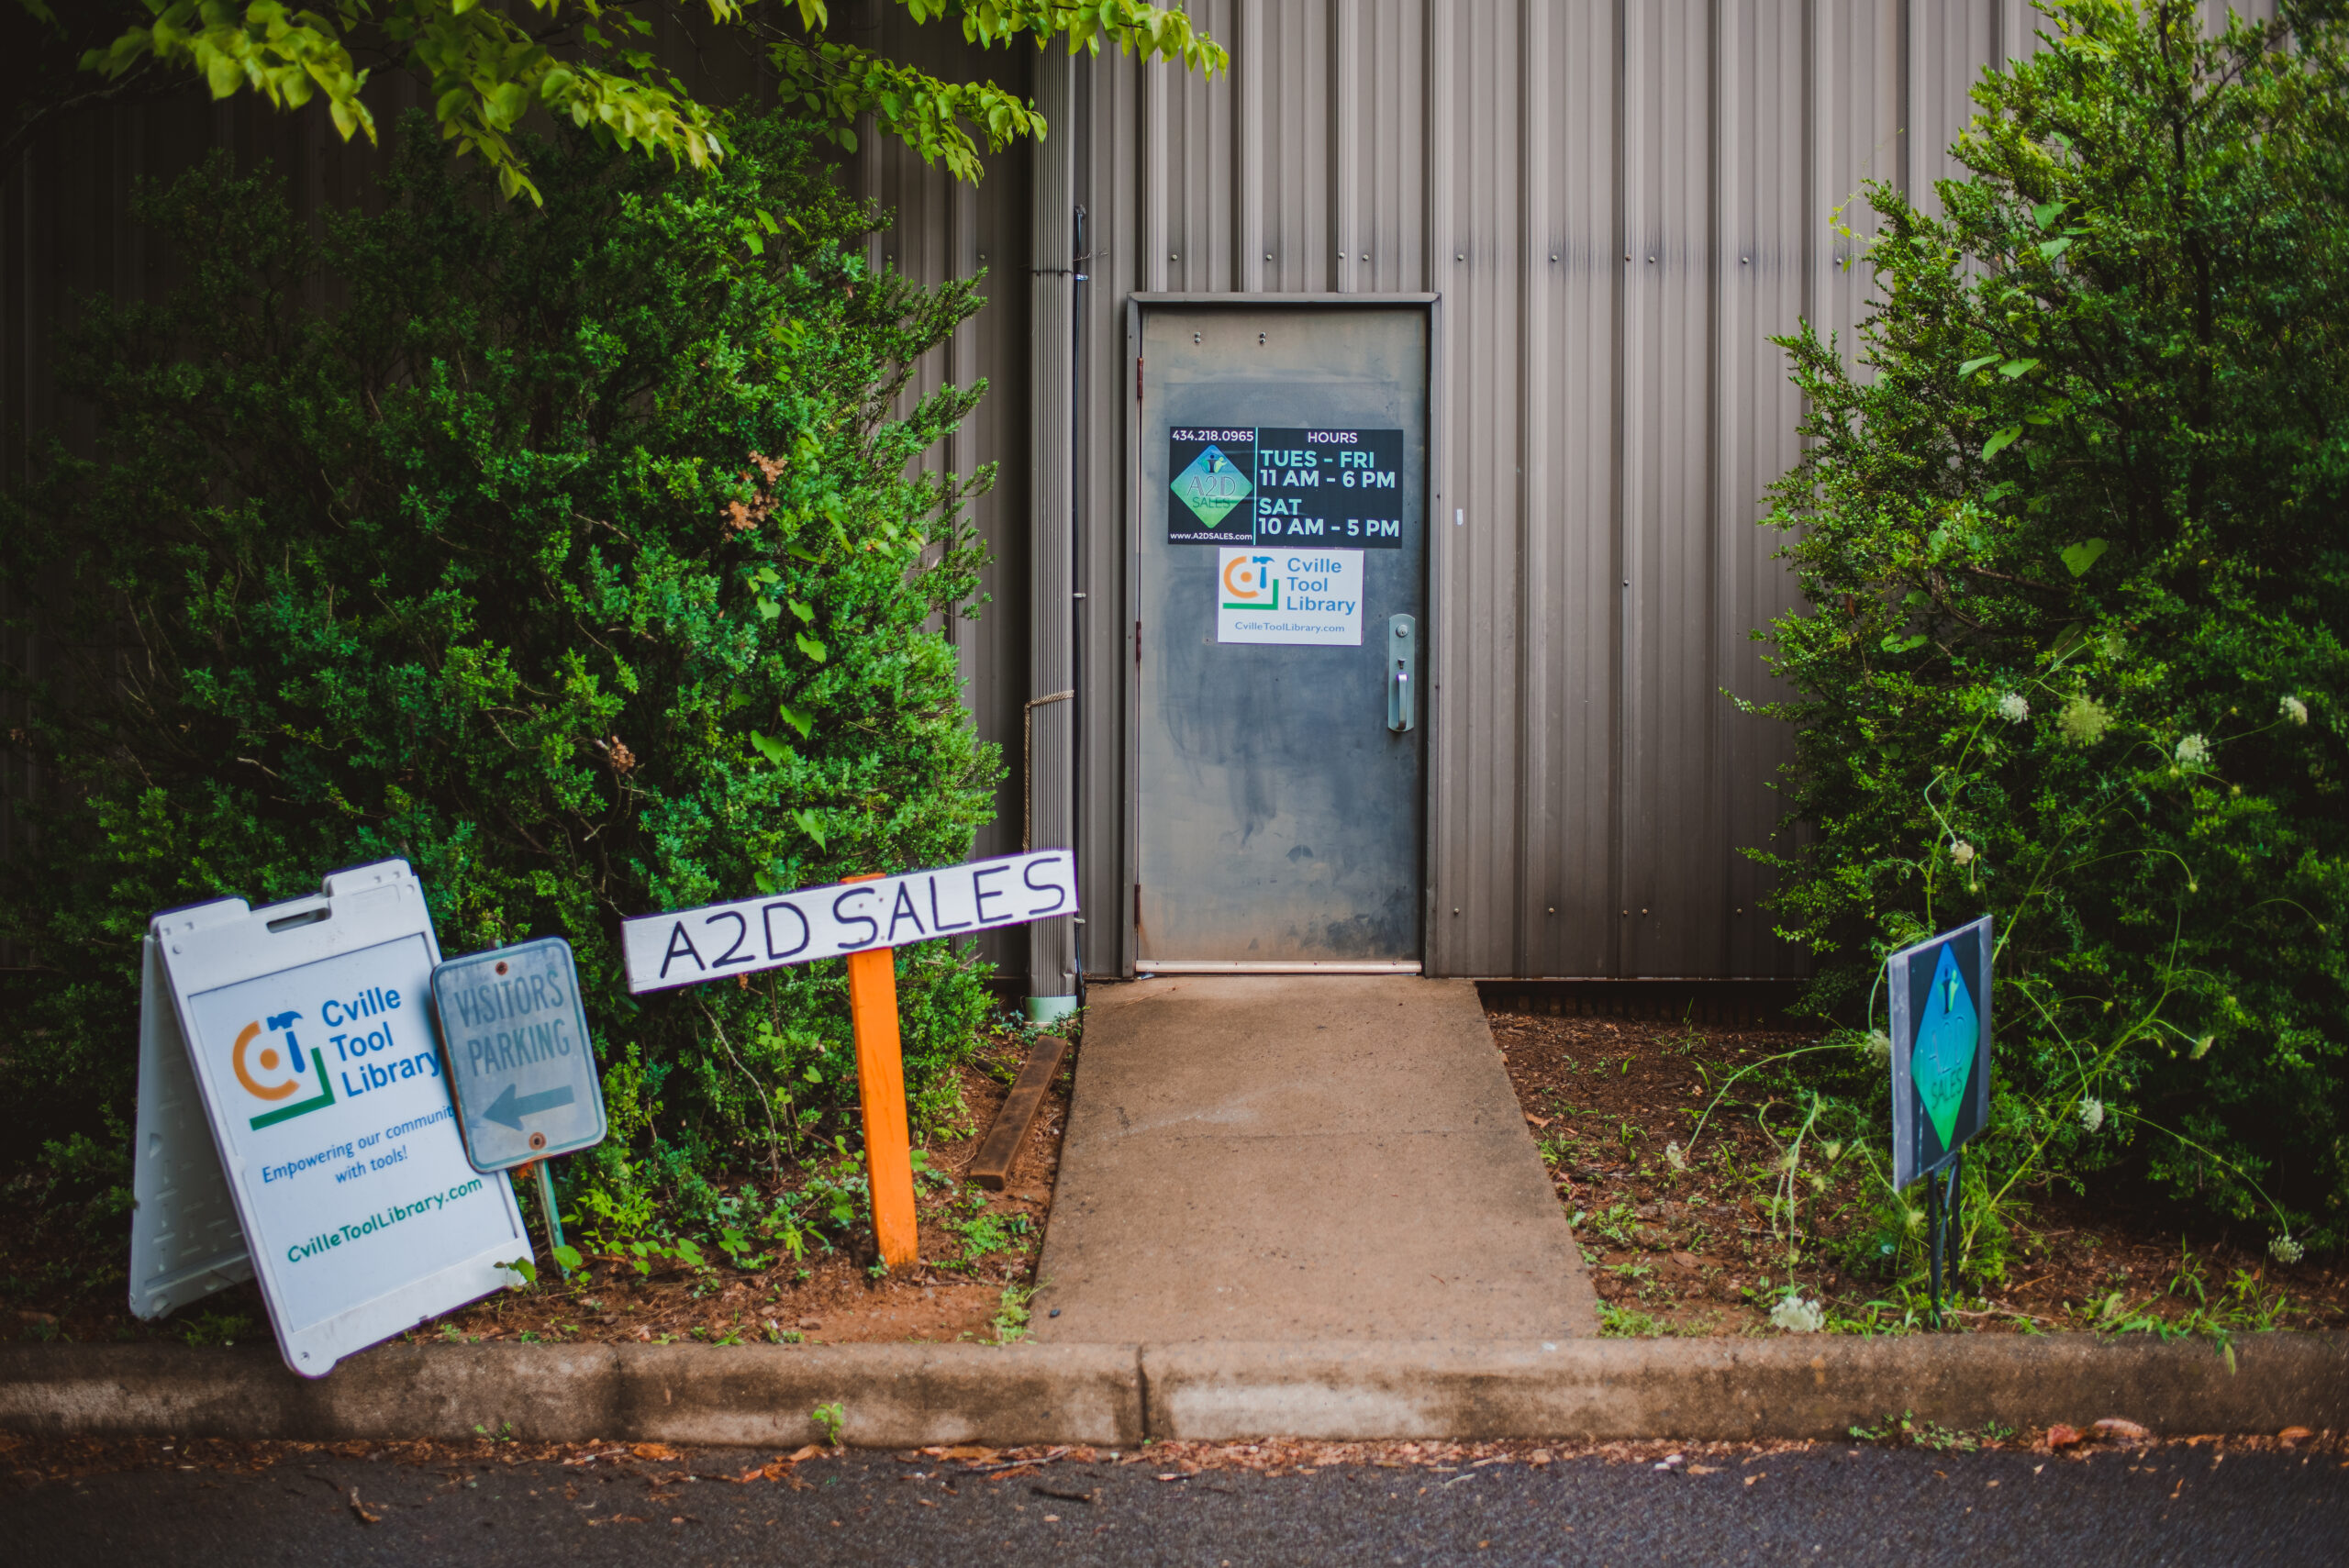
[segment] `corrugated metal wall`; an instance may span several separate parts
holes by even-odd
[[[1769,843],[1778,808],[1767,784],[1790,750],[1781,728],[1739,715],[1723,693],[1771,694],[1753,630],[1790,601],[1775,535],[1753,527],[1763,489],[1796,459],[1798,405],[1770,338],[1807,317],[1849,339],[1865,306],[1864,181],[1879,177],[1915,191],[1953,171],[1944,150],[1972,110],[1966,92],[1986,63],[2029,50],[2039,18],[2018,0],[1197,0],[1191,14],[1233,52],[1232,73],[1215,82],[1109,57],[1076,68],[1076,197],[1093,217],[1091,284],[1083,299],[1086,391],[1075,410],[1082,590],[1088,594],[1082,793],[1092,971],[1128,971],[1130,890],[1121,677],[1131,616],[1122,606],[1128,508],[1125,303],[1134,293],[1439,293],[1432,634],[1430,971],[1468,975],[1747,977],[1802,972],[1757,906],[1767,875],[1739,851]]]
[[[873,249],[920,281],[989,270],[991,306],[927,364],[913,391],[985,377],[991,394],[965,429],[929,460],[962,473],[996,461],[1002,477],[974,515],[996,552],[980,618],[954,626],[977,724],[1013,764],[981,854],[1018,844],[1023,705],[1059,687],[1060,567],[1038,550],[1073,553],[1081,638],[1083,759],[1067,778],[1074,704],[1038,707],[1040,842],[1081,821],[1090,972],[1130,970],[1125,530],[1129,528],[1127,303],[1135,293],[1437,293],[1442,296],[1435,394],[1429,965],[1436,973],[1538,976],[1767,976],[1799,970],[1756,908],[1765,877],[1738,850],[1768,841],[1786,736],[1726,701],[1769,691],[1751,631],[1787,602],[1774,538],[1753,527],[1762,489],[1794,461],[1798,407],[1769,338],[1806,316],[1849,339],[1867,297],[1858,189],[1871,176],[1919,190],[1942,174],[1981,66],[2028,48],[2038,17],[2016,0],[1198,0],[1192,15],[1233,52],[1234,71],[1213,82],[1122,58],[974,52],[888,8],[856,19],[881,49],[1071,104],[1043,147],[992,159],[983,185],[959,188],[897,146],[870,137],[846,176],[896,214]],[[0,183],[0,418],[7,475],[22,473],[25,433],[54,425],[49,346],[76,289],[146,292],[161,283],[124,217],[130,180],[183,167],[214,144],[276,158],[304,206],[365,201],[376,156],[336,141],[317,111],[293,117],[189,99],[76,116],[28,148]],[[1037,192],[1066,189],[1089,212],[1087,283],[1068,278],[1067,214],[1040,209]],[[696,91],[755,91],[754,78],[679,45],[671,50]],[[383,72],[381,116],[415,95],[404,73]],[[1059,993],[1058,959],[1040,949],[1033,992]],[[1032,960],[1019,940],[989,950],[1015,978]]]

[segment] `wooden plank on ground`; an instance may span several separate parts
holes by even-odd
[[[965,1175],[967,1180],[991,1191],[1002,1191],[1019,1150],[1051,1084],[1065,1059],[1069,1041],[1057,1036],[1039,1036]]]

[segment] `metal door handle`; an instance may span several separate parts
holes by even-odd
[[[1416,618],[1405,613],[1389,617],[1387,648],[1387,726],[1392,732],[1412,731],[1416,724],[1416,701],[1413,684],[1416,667]]]

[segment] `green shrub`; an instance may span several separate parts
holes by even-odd
[[[1857,375],[1810,329],[1784,341],[1809,404],[1806,460],[1775,492],[1807,606],[1771,628],[1799,738],[1789,803],[1810,841],[1782,865],[1781,929],[1825,955],[1820,1001],[1880,1020],[1883,952],[1987,910],[1998,918],[1996,1132],[1982,1146],[1987,1198],[2038,1175],[2126,1166],[2206,1213],[2278,1231],[2277,1253],[2349,1235],[2349,31],[2313,9],[2287,6],[2286,23],[2205,39],[2188,0],[2073,0],[2045,12],[2052,48],[1976,87],[1980,114],[1955,150],[1971,179],[1941,184],[1939,218],[1876,186],[1877,309],[1862,328]],[[1851,1087],[1883,1095],[1881,1068],[1854,1056]]]
[[[1000,767],[967,723],[941,618],[973,599],[981,554],[960,504],[993,476],[942,482],[912,468],[984,390],[944,390],[900,408],[911,363],[981,306],[974,280],[926,292],[866,268],[857,250],[879,217],[839,193],[792,126],[753,121],[716,175],[673,172],[574,139],[537,152],[545,207],[502,202],[411,120],[379,216],[328,215],[321,237],[291,217],[276,182],[213,161],[140,203],[184,283],[155,306],[90,300],[60,379],[95,415],[87,459],[57,448],[0,519],[0,571],[20,596],[15,627],[54,662],[6,672],[32,715],[9,753],[45,771],[30,845],[1,865],[0,927],[28,958],[0,1009],[0,1062],[20,1139],[96,1133],[75,1173],[119,1184],[135,1069],[138,940],[150,910],[233,892],[262,902],[312,892],[328,868],[396,854],[417,868],[446,952],[561,933],[576,950],[615,1130],[573,1193],[612,1229],[723,1218],[725,1178],[836,1148],[853,1129],[853,1062],[837,964],[633,1001],[626,993],[616,939],[624,916],[966,856]],[[933,945],[897,951],[908,1077],[919,1106],[941,1115],[985,1000],[976,962]]]

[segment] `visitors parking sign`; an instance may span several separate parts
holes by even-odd
[[[430,1019],[427,988],[439,954],[420,886],[404,862],[391,861],[330,874],[320,895],[256,909],[235,898],[157,914],[150,924],[130,1292],[134,1312],[152,1318],[253,1270],[288,1366],[304,1376],[323,1376],[342,1356],[500,1288],[509,1279],[500,1264],[531,1252],[508,1183],[467,1163]],[[191,1077],[212,1148],[192,1147],[205,1133],[187,1113]],[[222,1225],[224,1187],[237,1222],[234,1235]]]
[[[571,950],[563,938],[551,938],[447,961],[432,973],[431,988],[451,1066],[451,1083],[469,1161],[480,1172],[506,1171],[530,1161],[584,1150],[604,1140],[607,1120]]]

